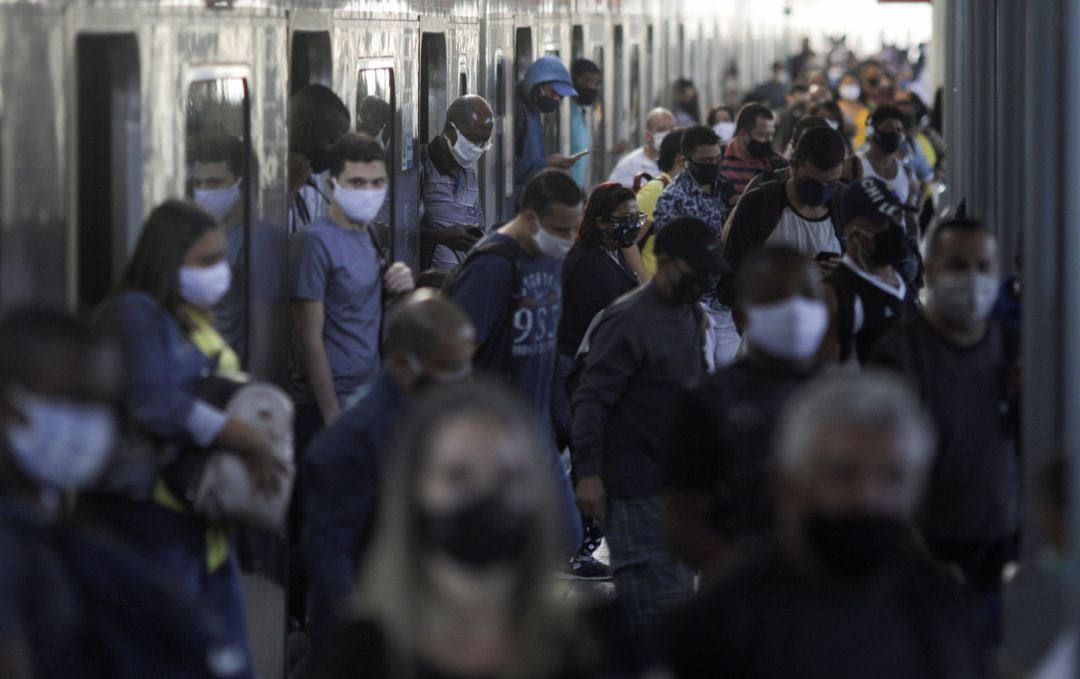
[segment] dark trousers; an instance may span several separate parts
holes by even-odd
[[[294,446],[297,475],[288,512],[287,523],[289,551],[288,578],[288,615],[302,624],[306,622],[307,599],[307,576],[301,549],[301,534],[303,522],[303,496],[302,489],[304,485],[303,468],[304,454],[311,443],[324,427],[323,418],[316,403],[299,403],[295,406],[294,429]]]

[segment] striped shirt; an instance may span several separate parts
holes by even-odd
[[[720,164],[720,174],[731,182],[734,186],[737,194],[742,194],[750,180],[756,175],[764,170],[777,170],[788,166],[788,161],[779,155],[774,154],[767,158],[758,158],[751,156],[741,146],[738,139],[732,139],[727,146]]]

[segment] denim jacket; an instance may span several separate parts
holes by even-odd
[[[217,437],[228,418],[223,411],[197,398],[195,393],[200,381],[214,370],[217,361],[203,353],[189,340],[179,322],[146,293],[127,291],[114,298],[104,310],[101,320],[101,329],[119,340],[123,352],[128,382],[125,398],[127,412],[137,425],[159,441],[169,444],[207,446]]]

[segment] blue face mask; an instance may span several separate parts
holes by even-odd
[[[116,435],[115,417],[110,408],[100,404],[90,404],[54,397],[41,397],[21,388],[14,387],[8,390],[8,400],[26,422],[12,422],[6,430],[7,445],[19,469],[34,482],[44,487],[57,490],[73,490],[88,485],[103,471],[113,450]]]
[[[838,181],[824,183],[810,178],[806,178],[796,175],[796,183],[795,188],[797,196],[802,203],[808,206],[815,207],[820,207],[829,201],[838,189],[839,185]]]

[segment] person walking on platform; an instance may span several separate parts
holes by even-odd
[[[564,98],[578,95],[566,68],[557,57],[548,55],[540,58],[529,65],[517,89],[514,123],[514,197],[516,206],[522,203],[522,193],[529,180],[546,168],[569,170],[576,160],[558,153],[547,153],[543,116],[557,113],[561,102]]]
[[[576,497],[583,514],[604,521],[616,594],[627,611],[633,631],[646,641],[653,639],[665,614],[693,594],[693,574],[670,553],[662,528],[659,466],[671,434],[674,390],[705,373],[703,346],[705,318],[697,302],[726,268],[713,228],[695,217],[683,217],[670,222],[657,236],[658,271],[654,280],[610,305],[588,338],[589,349],[572,403],[573,420],[571,454],[576,476]]]
[[[855,154],[861,164],[862,176],[879,178],[904,204],[917,208],[921,198],[921,186],[914,170],[903,161],[906,122],[907,118],[903,111],[892,105],[884,104],[877,107],[870,116],[869,120],[873,133],[868,139],[868,148]]]
[[[984,655],[948,573],[922,556],[911,526],[921,492],[933,465],[933,428],[917,399],[898,378],[878,373],[838,374],[815,380],[792,396],[777,429],[775,454],[778,524],[775,544],[742,561],[668,624],[664,655],[678,678],[874,677],[880,679],[967,679],[987,676]]]
[[[775,529],[775,509],[770,473],[775,424],[789,395],[814,375],[820,363],[819,350],[829,322],[819,273],[813,262],[789,246],[769,246],[750,255],[739,275],[735,316],[746,343],[746,354],[731,365],[704,378],[701,383],[682,392],[677,400],[670,444],[662,466],[666,530],[676,555],[709,575],[737,561],[744,552],[771,538]]]
[[[478,346],[474,361],[477,372],[494,376],[512,385],[533,403],[538,418],[548,430],[550,463],[559,484],[570,524],[568,550],[576,550],[581,541],[581,527],[575,510],[569,480],[559,461],[552,431],[552,387],[554,379],[559,321],[562,313],[562,290],[560,272],[582,220],[582,191],[569,175],[559,170],[545,170],[531,179],[523,190],[521,210],[515,218],[482,240],[451,275],[445,286],[450,297],[467,312],[475,327]]]
[[[957,565],[964,574],[966,590],[987,642],[996,643],[1000,639],[1002,571],[1007,563],[1017,558],[1021,523],[1021,484],[1018,439],[1019,358],[992,314],[999,284],[997,240],[987,227],[972,219],[956,219],[939,224],[927,238],[926,278],[928,293],[924,313],[893,329],[871,355],[871,362],[895,368],[911,381],[926,404],[938,428],[938,462],[933,468],[919,520],[929,552],[940,560]]]
[[[305,457],[303,473],[305,507],[302,542],[310,589],[309,630],[317,638],[337,618],[352,590],[373,522],[381,471],[386,461],[387,449],[401,418],[407,414],[412,397],[431,386],[464,380],[470,376],[476,336],[470,321],[457,306],[433,290],[419,290],[397,304],[390,313],[385,332],[383,368],[357,401],[313,441]]]
[[[743,193],[749,181],[756,175],[764,171],[776,172],[788,166],[788,161],[773,150],[773,139],[776,127],[774,116],[768,108],[759,104],[746,104],[737,112],[735,137],[727,144],[720,165],[720,174],[730,181],[734,187],[735,198]]]
[[[467,251],[482,237],[486,225],[478,181],[477,162],[490,146],[494,123],[493,113],[485,99],[475,95],[466,95],[450,103],[442,132],[429,143],[422,152],[421,194],[423,211],[420,230],[420,270],[436,269],[447,272],[463,260]]]
[[[647,114],[643,131],[645,145],[629,153],[619,160],[610,175],[609,181],[619,183],[628,188],[636,190],[641,187],[635,186],[636,179],[642,172],[651,179],[659,176],[660,170],[657,164],[663,139],[675,128],[675,118],[670,111],[664,108],[655,108]]]

